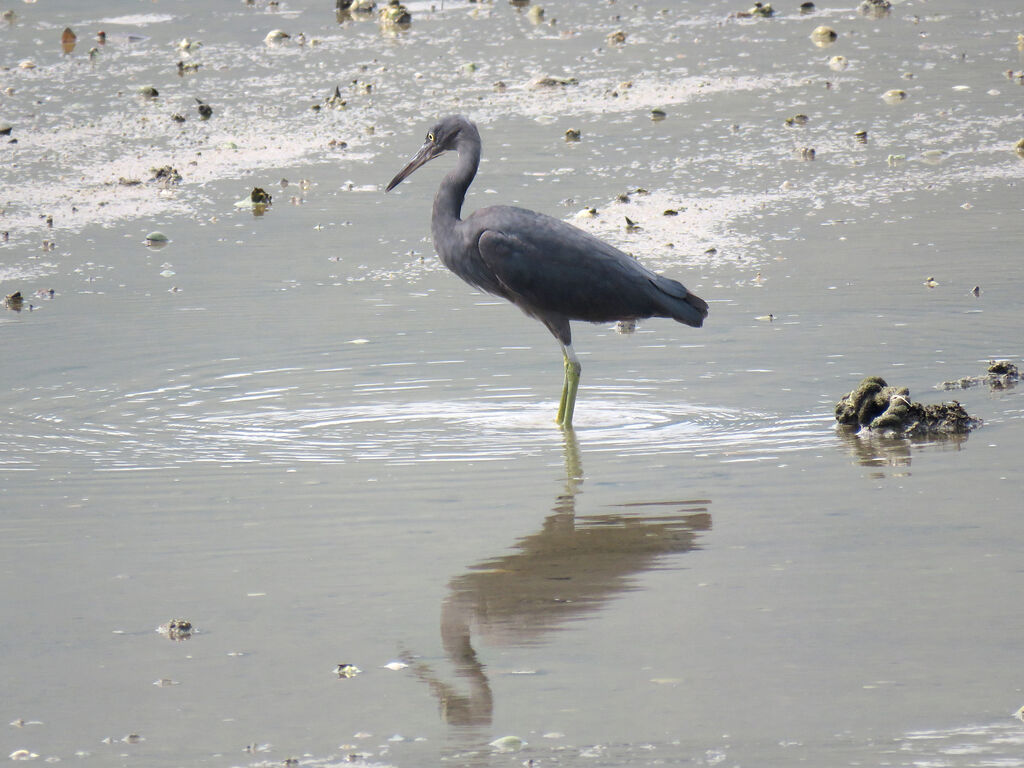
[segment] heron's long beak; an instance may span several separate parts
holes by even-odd
[[[433,141],[426,141],[416,155],[412,159],[391,181],[387,186],[385,190],[387,192],[391,190],[417,169],[434,158],[442,154],[444,150],[440,149]]]

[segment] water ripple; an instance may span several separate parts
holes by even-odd
[[[205,384],[173,385],[124,393],[105,391],[35,400],[35,411],[11,415],[0,439],[0,467],[9,470],[41,468],[49,458],[73,456],[90,460],[98,469],[117,470],[173,466],[191,462],[280,464],[373,462],[397,465],[443,462],[500,461],[525,455],[542,455],[551,445],[555,403],[537,400],[528,389],[502,388],[451,399],[399,400],[411,391],[436,391],[439,383],[411,380],[350,389],[350,402],[326,405],[327,393],[294,386],[262,386],[251,377],[216,378]],[[718,457],[723,461],[761,461],[836,442],[829,414],[820,413],[792,416],[638,399],[636,393],[596,388],[577,415],[577,437],[586,449],[628,456],[686,454]]]

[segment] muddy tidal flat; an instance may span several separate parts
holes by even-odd
[[[281,766],[624,766],[1017,768],[1024,765],[1022,650],[1024,386],[985,372],[1024,365],[1024,10],[1018,0],[771,3],[741,0],[408,2],[400,9],[312,0],[0,1],[0,617],[0,760],[147,768]],[[574,324],[574,345],[584,368],[572,431],[553,424],[563,374],[559,348],[545,328],[503,301],[474,291],[438,263],[430,237],[431,198],[455,158],[441,157],[385,195],[384,186],[417,150],[437,117],[465,113],[480,127],[484,156],[464,211],[501,203],[527,207],[574,223],[684,284],[711,304],[703,329],[652,319],[625,333],[613,325]],[[835,403],[873,376],[927,406],[956,400],[972,421],[968,433],[902,437],[836,426]]]

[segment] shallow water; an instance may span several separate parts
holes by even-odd
[[[413,4],[409,31],[385,35],[374,21],[337,19],[332,6],[104,2],[17,3],[15,23],[0,25],[0,117],[18,143],[1,145],[0,290],[25,296],[23,311],[0,311],[4,356],[0,441],[3,723],[0,753],[110,765],[380,765],[865,765],[978,767],[1024,765],[1024,726],[1009,715],[1024,703],[1019,669],[1022,407],[1020,389],[938,391],[940,381],[982,374],[990,358],[1020,362],[1021,200],[1024,87],[1004,73],[1024,69],[1016,38],[1024,23],[1018,3],[901,2],[881,20],[826,1],[809,17],[780,3],[775,19],[729,19],[744,3],[612,4],[546,3],[542,26],[505,2]],[[573,329],[584,368],[574,434],[551,425],[562,371],[556,346],[541,325],[464,285],[436,263],[429,240],[430,199],[449,159],[440,159],[385,197],[381,188],[415,151],[436,115],[458,109],[480,122],[485,159],[466,208],[512,202],[574,220],[682,281],[712,304],[701,331],[653,319],[628,336],[599,325]],[[928,403],[956,396],[985,425],[964,440],[914,442],[843,435],[833,428],[834,401],[873,373]],[[177,643],[153,630],[176,616],[191,619],[196,634]],[[262,216],[234,206],[257,185],[275,196]],[[537,75],[576,76],[578,85],[548,90],[529,87]],[[273,28],[305,33],[307,45],[263,43]],[[821,23],[840,32],[836,44],[819,50],[808,36]],[[60,31],[70,24],[80,39],[71,55],[60,52]],[[165,188],[149,177],[169,164],[183,181]],[[346,109],[310,110],[338,87]],[[513,752],[489,744],[511,734],[527,743]],[[156,229],[172,241],[157,251],[142,243]],[[214,106],[209,122],[195,115],[196,96]],[[184,36],[204,43],[188,57],[176,46]],[[352,663],[363,672],[345,680],[331,670]],[[889,105],[880,96],[899,87],[909,98]],[[144,84],[161,91],[154,101],[135,95]],[[177,60],[202,65],[179,78]]]

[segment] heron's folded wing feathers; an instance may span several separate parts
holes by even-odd
[[[479,254],[489,269],[508,292],[510,299],[528,311],[558,313],[573,319],[602,321],[650,314],[651,278],[657,277],[628,256],[574,229],[568,231],[569,237],[548,243],[540,236],[523,237],[489,229],[483,231],[478,240]]]

